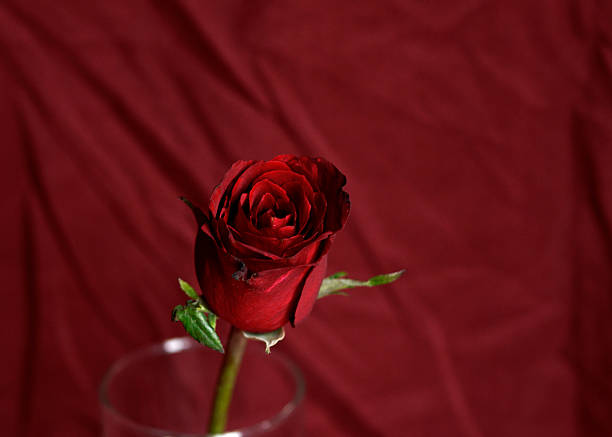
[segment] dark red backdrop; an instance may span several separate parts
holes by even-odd
[[[234,159],[266,159],[280,153],[324,155],[347,174],[353,207],[349,222],[332,251],[329,270],[348,269],[356,278],[406,267],[405,279],[383,289],[354,291],[352,298],[331,298],[318,304],[309,320],[289,332],[283,348],[300,361],[309,379],[308,428],[310,436],[556,437],[612,435],[612,3],[604,1],[276,1],[4,1],[0,6],[0,120],[2,176],[2,340],[0,418],[3,436],[95,436],[99,431],[96,388],[107,365],[132,348],[183,333],[169,318],[169,308],[182,300],[175,277],[192,280],[193,221],[177,195],[203,200]]]

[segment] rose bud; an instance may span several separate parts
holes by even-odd
[[[297,324],[311,312],[326,270],[327,254],[335,234],[345,225],[350,207],[348,195],[343,189],[347,179],[336,167],[324,159],[281,155],[269,161],[239,161],[233,164],[220,183],[213,191],[207,208],[203,211],[194,209],[200,228],[197,234],[195,249],[195,266],[203,300],[213,312],[239,329],[252,332],[266,332],[276,330],[288,322]]]

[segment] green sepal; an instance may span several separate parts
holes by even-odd
[[[187,333],[200,343],[214,350],[224,353],[222,344],[216,332],[216,322],[217,316],[205,308],[199,300],[191,300],[187,301],[186,305],[179,305],[174,308],[172,312],[172,320],[181,322]]]
[[[188,301],[188,303],[196,304],[201,307],[203,311],[209,313],[209,317],[212,316],[214,317],[214,322],[216,322],[216,316],[205,304],[201,296],[199,296],[193,287],[188,283],[180,278],[178,278],[179,285],[183,292],[196,302]]]
[[[191,210],[198,225],[198,226],[202,226],[207,220],[207,216],[199,207],[195,205],[188,199],[180,195],[179,199],[185,203]]]
[[[346,278],[346,272],[338,272],[328,277],[323,280],[317,298],[320,298],[335,294],[342,295],[347,295],[347,293],[339,291],[345,289],[359,287],[372,287],[387,284],[395,281],[403,274],[405,270],[402,270],[391,273],[378,275],[373,277],[366,281],[362,281]]]
[[[180,287],[186,295],[192,299],[197,300],[199,300],[199,296],[193,287],[188,283],[180,278],[178,278],[178,282]]]
[[[271,352],[270,348],[277,344],[279,342],[284,339],[285,335],[284,327],[282,327],[274,331],[263,333],[254,333],[243,331],[244,338],[257,340],[265,343],[266,346],[265,349],[266,354],[270,354]]]
[[[197,208],[190,200],[183,196],[180,196],[179,199],[184,202],[187,206],[193,210]]]

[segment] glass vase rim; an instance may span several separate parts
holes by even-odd
[[[167,338],[165,340],[138,348],[123,355],[112,363],[106,371],[99,385],[98,394],[98,400],[102,408],[113,414],[114,418],[130,428],[147,434],[151,436],[168,437],[242,437],[255,436],[259,433],[273,429],[291,415],[304,399],[306,386],[304,377],[298,366],[285,354],[276,350],[267,357],[278,361],[288,370],[295,382],[296,386],[294,396],[277,413],[270,417],[254,424],[237,429],[214,434],[204,433],[178,432],[146,425],[138,422],[126,416],[117,410],[111,402],[108,396],[108,387],[113,378],[131,363],[147,356],[168,355],[174,354],[204,346],[188,336]]]

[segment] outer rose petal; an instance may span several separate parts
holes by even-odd
[[[318,295],[321,284],[325,276],[327,265],[327,255],[325,255],[318,264],[312,267],[310,271],[307,274],[300,296],[297,297],[296,302],[296,308],[290,316],[290,320],[293,325],[300,323],[311,312]]]
[[[223,206],[223,200],[229,188],[231,190],[236,180],[244,171],[258,161],[253,160],[247,161],[239,160],[233,164],[229,170],[225,174],[221,182],[214,188],[209,200],[209,208],[212,217],[217,217],[221,206]]]
[[[288,267],[297,267],[305,265],[311,265],[317,263],[327,252],[329,248],[327,241],[330,237],[330,232],[319,237],[303,248],[299,252],[292,256],[275,259],[245,258],[241,259],[251,272],[257,272]]]
[[[214,313],[240,329],[255,332],[267,332],[277,329],[290,321],[301,294],[310,296],[314,287],[318,287],[310,277],[313,270],[313,265],[277,269],[265,271],[248,280],[233,279],[232,275],[240,266],[237,260],[218,251],[212,239],[201,231],[197,234],[195,251],[196,273],[206,303]],[[308,290],[303,292],[304,284],[308,284]]]

